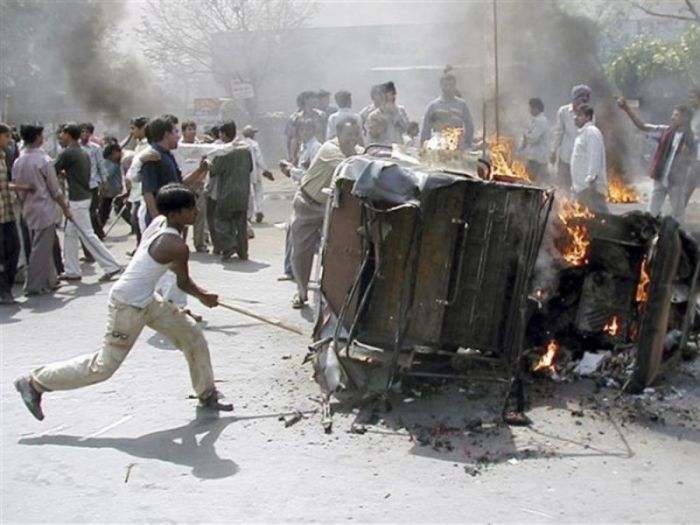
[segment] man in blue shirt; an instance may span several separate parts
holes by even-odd
[[[159,160],[145,161],[140,172],[141,177],[143,198],[147,208],[146,224],[150,224],[151,220],[159,215],[155,198],[160,188],[170,183],[183,183],[189,186],[194,185],[204,177],[208,169],[208,163],[203,159],[198,168],[183,179],[181,172],[171,151],[178,147],[179,137],[176,118],[166,115],[151,120],[146,127],[146,135],[152,147],[160,156]]]

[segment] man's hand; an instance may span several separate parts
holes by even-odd
[[[161,160],[161,154],[156,150],[152,148],[149,148],[142,153],[140,158],[142,162],[156,162]]]
[[[625,111],[626,111],[630,108],[629,107],[628,103],[624,97],[618,97],[617,100],[617,104],[619,108]]]
[[[274,177],[272,173],[268,170],[264,170],[262,174],[262,176],[266,178],[271,181],[274,181]]]
[[[203,156],[200,161],[199,168],[201,170],[205,171],[205,172],[209,170],[210,164],[209,162],[205,156]]]
[[[62,179],[66,179],[67,178],[67,174],[66,170],[62,169],[57,174],[58,177]]]
[[[202,304],[210,308],[216,307],[218,304],[218,296],[219,295],[207,292],[202,292],[198,298]]]
[[[280,160],[279,165],[279,167],[281,171],[286,177],[290,177],[291,176],[291,172],[292,164],[285,160]]]
[[[74,216],[72,211],[67,205],[64,209],[63,207],[63,213],[66,218],[67,219],[72,220]]]

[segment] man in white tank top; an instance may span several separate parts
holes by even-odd
[[[189,250],[181,235],[183,228],[194,223],[198,213],[195,202],[196,196],[191,190],[180,184],[168,184],[158,191],[156,202],[161,217],[150,224],[130,264],[110,291],[108,323],[102,348],[98,352],[37,368],[28,375],[17,379],[14,384],[30,412],[39,420],[45,418],[40,403],[44,392],[74,389],[101,382],[111,377],[125,359],[144,327],[149,326],[173,342],[186,356],[192,384],[202,406],[216,410],[233,411],[233,406],[225,402],[215,387],[209,350],[201,329],[178,307],[162,299],[155,292],[160,277],[169,269],[176,275],[178,287],[210,308],[218,305],[218,296],[199,287],[190,278],[188,266]]]

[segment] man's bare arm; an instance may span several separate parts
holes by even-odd
[[[617,99],[618,108],[619,107],[628,115],[630,119],[637,128],[642,131],[647,132],[653,129],[639,117],[628,104],[628,102],[622,97]]]
[[[198,168],[183,178],[183,184],[189,187],[196,186],[205,176],[209,169],[209,165],[205,158],[203,158]]]
[[[160,214],[157,208],[155,197],[152,193],[143,193],[143,199],[146,204],[148,212],[151,218],[152,219],[156,217]]]
[[[188,259],[189,261],[189,250],[184,242],[181,238],[169,235],[164,235],[151,247],[149,251],[155,260],[162,263],[167,263],[170,269],[175,273],[177,280],[177,286],[186,293],[195,297],[207,307],[213,307],[218,305],[218,295],[210,293],[196,285],[192,280],[189,274]]]

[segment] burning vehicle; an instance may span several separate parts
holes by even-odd
[[[312,347],[316,380],[325,394],[343,400],[357,400],[393,389],[410,378],[453,378],[501,383],[504,388],[503,415],[524,411],[523,376],[530,368],[542,373],[556,369],[561,345],[580,354],[587,350],[635,346],[638,358],[628,388],[642,388],[656,379],[670,332],[677,339],[675,347],[683,347],[693,327],[699,264],[697,245],[670,219],[659,221],[643,213],[602,216],[565,199],[555,206],[554,191],[532,184],[523,165],[512,158],[512,141],[490,139],[490,162],[458,152],[459,137],[446,134],[448,145],[411,155],[397,148],[369,147],[364,155],[345,160],[337,169],[326,214],[321,254],[320,301]],[[623,201],[637,198],[623,186],[614,190]],[[524,349],[543,349],[529,365]]]

